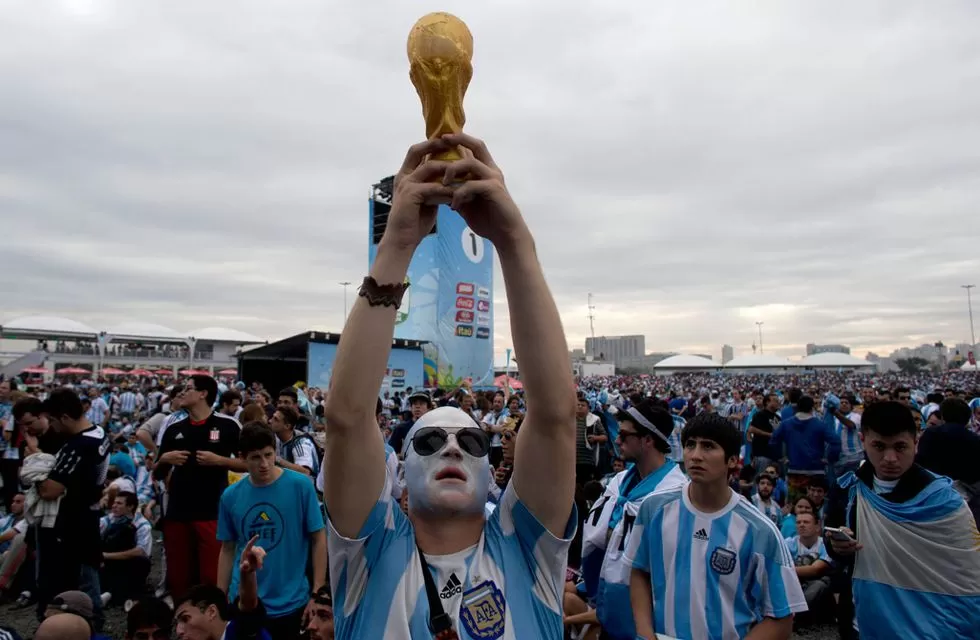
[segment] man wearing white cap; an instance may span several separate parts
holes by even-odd
[[[563,631],[561,607],[567,551],[577,523],[574,511],[575,395],[560,318],[537,259],[532,236],[505,187],[502,174],[482,142],[464,134],[452,134],[412,146],[396,179],[393,205],[375,261],[352,310],[333,366],[333,391],[328,398],[324,497],[329,519],[328,541],[337,638],[444,638],[510,640],[518,637],[561,638]],[[391,476],[385,473],[384,446],[373,415],[391,347],[396,311],[404,293],[406,272],[418,243],[432,230],[438,204],[451,204],[475,233],[489,240],[498,252],[508,296],[514,344],[530,404],[517,441],[512,479],[492,516],[484,515],[490,480],[489,437],[471,417],[456,408],[439,408],[420,417],[406,437],[405,479],[408,493],[408,516],[403,515],[390,496]],[[464,158],[450,163],[425,159],[458,147]]]

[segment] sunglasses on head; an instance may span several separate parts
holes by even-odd
[[[425,456],[433,455],[442,449],[447,443],[449,433],[441,427],[425,427],[416,432],[411,444],[418,455]],[[488,436],[481,430],[474,427],[465,427],[454,432],[457,443],[461,450],[474,457],[482,457],[488,454],[490,443]]]

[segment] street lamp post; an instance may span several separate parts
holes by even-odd
[[[764,352],[762,332],[762,327],[764,323],[760,321],[755,323],[757,325],[759,334],[759,341],[760,355],[765,353]]]
[[[971,343],[971,349],[976,350],[976,341],[974,329],[974,323],[972,309],[972,302],[971,289],[975,288],[975,285],[969,284],[971,285],[960,285],[967,291],[969,319],[970,323]]]
[[[348,281],[338,283],[344,288],[344,322],[345,324],[348,316],[348,296],[347,298],[348,286],[352,283]]]

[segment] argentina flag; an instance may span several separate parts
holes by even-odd
[[[852,504],[856,502],[857,535],[863,547],[856,555],[853,579],[853,591],[857,621],[862,640],[882,640],[913,636],[918,640],[949,640],[955,638],[980,638],[980,537],[972,514],[948,478],[938,477],[909,502],[895,503],[884,499],[849,473],[841,482],[842,486],[850,486]]]

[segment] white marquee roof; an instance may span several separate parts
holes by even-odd
[[[858,358],[849,354],[832,352],[815,354],[805,357],[799,364],[803,367],[874,367],[873,363]]]
[[[82,334],[93,337],[98,333],[95,329],[77,321],[55,316],[27,316],[16,318],[1,324],[4,332],[20,331],[39,334]]]
[[[206,327],[189,332],[189,334],[199,341],[230,342],[241,344],[260,344],[268,341],[248,333],[233,329],[220,327]]]
[[[119,336],[151,338],[186,339],[188,335],[182,335],[173,329],[160,324],[139,322],[123,322],[106,329],[106,333],[110,336]]]
[[[788,359],[777,355],[757,354],[750,354],[737,357],[725,364],[725,368],[786,368],[799,366],[798,363],[793,363]]]
[[[654,365],[654,369],[717,369],[720,365],[709,359],[698,356],[681,354],[669,357],[661,361]]]
[[[156,323],[132,321],[118,323],[103,330],[108,337],[172,341],[183,340],[193,337],[199,341],[232,343],[240,345],[267,343],[265,339],[239,330],[222,327],[206,327],[191,331],[181,331]],[[95,339],[101,331],[80,322],[63,317],[38,315],[20,317],[0,324],[3,334],[26,338],[63,337],[68,338],[83,337]]]
[[[978,371],[978,365],[976,364],[971,364],[967,362],[963,364],[963,365],[960,369],[963,371]]]

